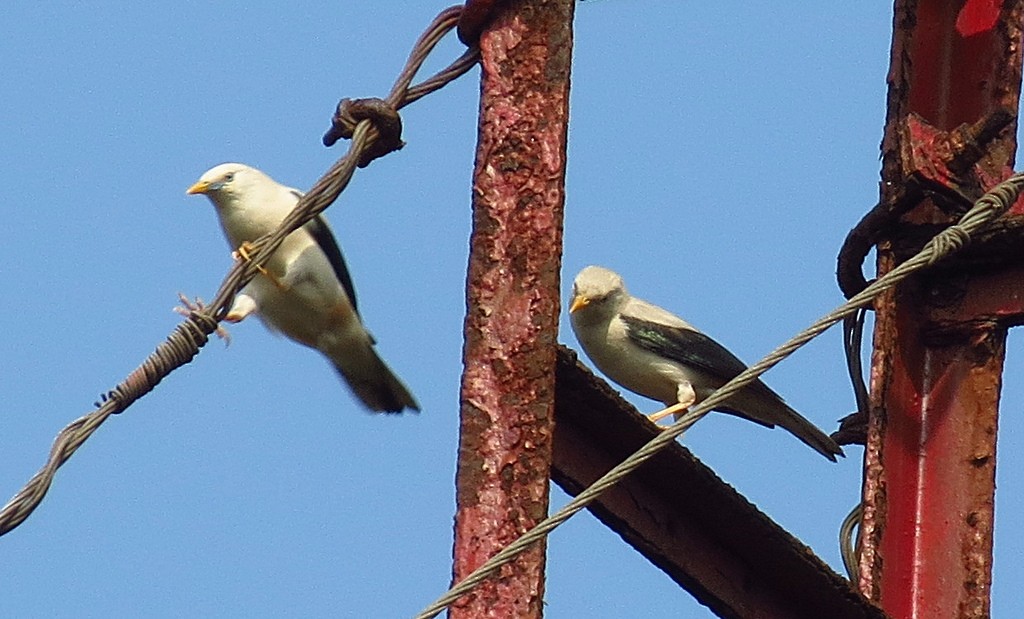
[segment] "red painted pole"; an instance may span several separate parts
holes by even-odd
[[[556,341],[559,309],[564,183],[573,0],[522,0],[503,3],[480,39],[482,74],[479,138],[473,185],[473,228],[468,276],[457,488],[453,581],[457,582],[547,515],[554,414]],[[499,573],[450,607],[451,619],[493,617],[538,618],[542,616],[544,545],[538,545],[501,569]]]
[[[872,366],[872,407],[866,451],[860,589],[895,619],[988,617],[991,579],[996,430],[1006,327],[1020,321],[1021,302],[1011,286],[994,286],[993,280],[1024,283],[1024,272],[1019,265],[999,265],[983,270],[961,264],[914,280],[876,302],[875,349]],[[879,272],[889,271],[910,244],[915,231],[951,221],[948,206],[922,192],[910,192],[914,204],[897,204],[913,179],[924,177],[954,187],[1000,175],[1013,163],[1021,73],[1021,3],[1017,0],[896,0],[889,87],[889,106],[883,145],[882,199],[898,213],[898,222],[879,245]],[[976,165],[957,163],[939,146],[958,125],[974,124],[1002,108],[1014,115],[1009,127],[983,146]],[[941,170],[918,168],[924,152]]]

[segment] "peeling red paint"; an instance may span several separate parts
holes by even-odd
[[[966,37],[993,29],[998,21],[1003,0],[968,0],[957,15],[956,26],[957,32]]]
[[[558,326],[565,148],[567,128],[569,57],[573,3],[569,0],[525,0],[495,18],[492,26],[481,35],[482,88],[479,141],[473,188],[473,228],[468,276],[457,493],[453,578],[455,583],[546,516],[553,427],[555,344]],[[542,545],[521,555],[450,608],[450,618],[514,617],[539,618],[542,614],[544,549]],[[549,72],[553,58],[564,59],[556,72]]]
[[[984,267],[944,263],[945,273],[909,281],[876,301],[876,330],[871,375],[872,406],[865,456],[860,589],[895,619],[937,617],[988,618],[991,578],[996,430],[1006,327],[1024,322],[1024,311],[1019,284],[1024,281],[1024,264],[1008,254]],[[1007,175],[1016,151],[1015,130],[1021,83],[1021,0],[897,0],[886,129],[883,141],[883,200],[894,200],[912,177],[949,189],[986,190]],[[900,205],[902,227],[879,245],[878,271],[883,274],[896,264],[895,249],[916,226],[950,222],[951,216],[937,209],[935,203],[922,197],[918,203]],[[1001,110],[1010,110],[1008,130],[988,133],[976,163],[958,167],[956,157],[968,147],[972,128],[982,127]]]

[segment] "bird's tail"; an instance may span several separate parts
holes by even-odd
[[[831,461],[836,462],[838,456],[846,456],[840,446],[820,429],[789,406],[779,396],[762,384],[756,383],[763,391],[754,392],[744,391],[727,401],[727,405],[719,410],[744,417],[768,427],[781,426],[801,441]]]
[[[837,462],[837,456],[845,456],[841,447],[831,438],[816,426],[787,405],[784,405],[785,414],[781,414],[777,423],[800,440],[833,462]]]
[[[408,389],[379,356],[371,345],[356,355],[351,349],[340,355],[328,355],[333,365],[357,397],[373,412],[399,413],[407,408],[418,412],[421,408]]]

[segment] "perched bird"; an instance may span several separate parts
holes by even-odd
[[[377,412],[400,412],[405,408],[420,410],[415,399],[374,350],[375,341],[363,325],[357,310],[353,284],[339,247],[325,219],[319,216],[289,235],[266,263],[259,265],[260,271],[238,294],[225,320],[237,322],[256,312],[267,327],[320,352],[328,358],[356,395],[370,410]],[[215,206],[223,230],[231,247],[244,257],[248,244],[276,229],[303,194],[299,191],[279,184],[259,170],[237,163],[225,163],[209,170],[187,190],[187,194],[205,194]]]
[[[721,345],[680,318],[661,308],[631,296],[618,273],[598,266],[587,266],[576,276],[570,303],[571,324],[578,340],[593,363],[608,377],[626,389],[670,406],[680,403],[688,407],[705,399],[714,391],[747,368],[740,360]],[[833,462],[843,452],[835,442],[785,403],[781,397],[758,379],[715,409],[745,418],[770,428],[779,425]],[[662,416],[652,415],[650,420],[657,421]]]

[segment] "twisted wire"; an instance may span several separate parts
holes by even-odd
[[[213,301],[207,306],[193,308],[187,316],[143,362],[112,390],[103,395],[97,409],[75,420],[62,429],[55,439],[45,464],[0,511],[0,537],[23,523],[44,498],[57,471],[90,436],[112,415],[123,411],[152,390],[170,373],[191,361],[205,345],[227,312],[237,292],[255,276],[261,263],[266,262],[288,234],[311,220],[333,203],[348,184],[361,158],[380,136],[370,120],[361,120],[356,127],[347,151],[299,201],[294,209],[274,232],[256,241],[252,260],[236,262],[225,277]],[[415,44],[407,62],[385,101],[397,110],[453,81],[474,66],[480,54],[476,48],[471,48],[445,69],[417,85],[410,86],[416,74],[437,43],[458,23],[461,7],[453,6],[441,12]]]

